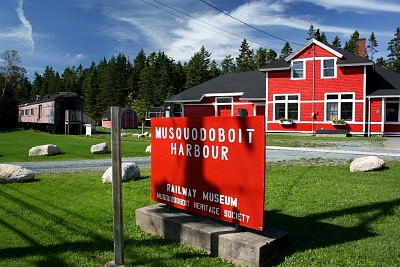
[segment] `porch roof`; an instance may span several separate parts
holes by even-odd
[[[196,102],[200,102],[205,96],[234,96],[241,95],[240,99],[259,100],[265,100],[266,94],[266,83],[265,74],[259,71],[249,71],[251,72],[231,73],[227,73],[205,82],[190,88],[165,100],[165,102],[173,103]]]
[[[372,73],[369,79],[367,76],[367,97],[383,97],[396,96],[400,96],[400,73],[395,72],[385,68],[375,65]]]

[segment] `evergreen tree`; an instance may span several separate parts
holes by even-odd
[[[221,70],[219,69],[217,64],[215,60],[212,60],[210,64],[209,80],[210,79],[212,79],[217,77],[221,74]]]
[[[308,31],[308,35],[306,39],[306,40],[310,40],[314,38],[315,36],[315,31],[314,26],[315,25],[311,24],[309,29]]]
[[[267,50],[265,48],[259,47],[256,51],[255,60],[256,68],[258,68],[265,64],[267,61]]]
[[[81,91],[78,88],[78,78],[74,65],[72,68],[68,67],[65,69],[61,76],[62,80],[62,86],[60,86],[60,91],[73,92]]]
[[[266,63],[272,62],[272,61],[276,60],[277,56],[277,54],[273,49],[269,49],[267,53],[266,59]]]
[[[108,64],[106,59],[104,57],[99,63],[97,69],[98,67],[98,92],[96,96],[96,101],[99,109],[102,110],[102,113],[109,109],[112,104],[111,95],[112,85],[111,81],[111,77]]]
[[[390,52],[388,55],[387,63],[387,67],[392,70],[396,72],[400,73],[400,27],[397,27],[396,32],[394,35],[394,38],[390,40],[388,44],[388,48],[387,48]]]
[[[320,36],[319,41],[325,44],[327,44],[328,43],[326,35],[323,31]]]
[[[342,45],[339,37],[336,35],[332,43],[333,46],[338,48],[342,48]]]
[[[99,91],[99,87],[98,80],[99,80],[97,67],[93,61],[90,68],[87,72],[83,81],[83,86],[82,84],[83,95],[82,97],[85,102],[85,114],[99,121],[100,121],[104,111],[106,111],[98,104],[98,100],[97,95]]]
[[[357,55],[359,54],[359,47],[358,43],[359,39],[359,34],[357,30],[352,34],[352,35],[349,40],[345,44],[344,49],[347,51]]]
[[[34,75],[34,80],[32,85],[32,89],[30,97],[30,99],[35,99],[37,95],[38,96],[40,95],[41,89],[43,85],[43,77],[37,72],[35,72]]]
[[[321,33],[319,28],[317,29],[314,28],[314,25],[311,24],[309,29],[308,32],[308,37],[305,39],[308,40],[315,39],[323,43],[327,43],[327,41],[326,34],[323,32]]]
[[[45,70],[42,76],[43,78],[42,86],[40,89],[39,95],[42,96],[48,95],[54,92],[53,91],[54,86],[53,81],[55,76],[55,72],[53,68],[49,66],[47,66],[46,65]]]
[[[281,51],[279,58],[285,58],[289,56],[289,55],[293,53],[293,51],[289,43],[287,42],[286,41]]]
[[[129,93],[128,95],[131,103],[133,99],[137,98],[139,94],[139,84],[141,73],[145,67],[146,65],[146,57],[145,53],[143,49],[141,49],[134,60],[133,65],[130,76],[129,76],[127,85],[129,89]]]
[[[374,54],[379,51],[377,51],[376,48],[378,45],[378,43],[375,37],[374,32],[372,32],[368,40],[368,44],[367,47],[369,51],[369,56],[370,60],[374,61]]]
[[[174,91],[169,92],[168,97],[172,96],[181,92],[184,90],[185,83],[186,81],[186,77],[184,67],[180,61],[176,62],[178,63],[173,64],[173,77]]]
[[[382,57],[380,57],[376,59],[376,65],[383,67],[387,67],[387,64],[384,58]]]
[[[235,72],[235,67],[236,69],[234,62],[234,58],[231,57],[231,55],[228,55],[222,60],[221,65],[221,74],[224,74],[230,72]]]
[[[237,63],[236,72],[242,72],[254,70],[256,69],[254,58],[254,53],[247,42],[246,39],[244,39],[239,50],[239,55],[236,59],[236,65]]]
[[[194,55],[189,61],[185,69],[186,69],[186,81],[185,88],[190,88],[194,86],[209,80],[210,63],[210,59],[211,53],[205,50],[204,46],[202,46],[199,52],[195,53]]]

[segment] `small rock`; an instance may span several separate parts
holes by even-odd
[[[351,164],[350,167],[350,172],[363,172],[375,170],[383,168],[385,164],[384,160],[381,159],[375,156],[366,156],[368,157],[363,157],[354,159]]]
[[[35,156],[47,156],[54,155],[62,153],[61,152],[60,148],[56,145],[52,144],[48,144],[46,145],[36,146],[31,148],[29,151],[29,155],[30,157]]]
[[[123,162],[121,168],[122,182],[133,180],[140,178],[140,172],[139,168],[136,163],[130,162]],[[112,181],[112,167],[109,167],[105,172],[102,177],[102,182],[105,183],[111,183]]]
[[[91,153],[96,154],[105,154],[109,153],[109,150],[106,142],[104,142],[102,143],[96,144],[91,146],[91,150],[90,148]]]
[[[9,164],[0,164],[0,183],[21,182],[30,181],[34,180],[35,176],[35,173],[31,170],[29,170],[20,166]]]
[[[145,151],[147,153],[151,153],[151,145],[147,146],[147,147]]]

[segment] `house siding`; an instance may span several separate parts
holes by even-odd
[[[291,79],[291,70],[269,71],[266,76],[267,80],[268,117],[267,122],[269,131],[284,132],[306,132],[311,133],[321,129],[329,130],[340,129],[346,129],[353,133],[364,134],[364,102],[365,89],[364,66],[344,67],[336,66],[336,77],[332,78],[321,78],[321,71],[322,60],[329,58],[338,59],[336,56],[320,47],[315,45],[313,53],[311,46],[300,53],[291,60],[304,60],[304,79]],[[346,126],[334,126],[331,121],[325,120],[325,101],[326,93],[349,93],[354,94],[353,107],[353,120],[348,122]],[[281,125],[278,120],[274,116],[274,94],[299,94],[299,120],[295,121],[292,125]],[[314,112],[314,121],[311,117]]]

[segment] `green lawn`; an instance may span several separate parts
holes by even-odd
[[[88,159],[111,158],[111,154],[93,155],[90,151],[91,146],[98,143],[106,142],[111,151],[111,134],[108,132],[102,132],[92,135],[92,138],[88,138],[84,135],[58,135],[30,130],[16,129],[6,131],[0,132],[0,162],[16,162],[35,161],[58,160],[71,160]],[[150,143],[150,137],[141,138],[133,137],[130,130],[130,135],[126,137],[121,137],[122,157],[129,157],[150,156],[144,152],[146,148]],[[62,154],[49,157],[29,157],[28,152],[31,147],[46,144],[55,144],[61,149]]]
[[[389,162],[384,170],[365,173],[349,173],[349,166],[284,166],[277,164],[267,167],[266,190],[266,224],[271,227],[289,232],[290,238],[290,247],[286,255],[274,264],[281,266],[400,266],[400,230],[400,180],[398,176],[400,169],[400,162]],[[113,259],[112,201],[111,184],[105,185],[101,183],[101,173],[84,173],[64,174],[37,174],[37,181],[29,183],[0,184],[0,266],[103,266],[105,262]],[[124,225],[125,235],[125,266],[233,266],[223,260],[210,257],[201,252],[173,242],[159,239],[144,233],[136,225],[134,212],[136,208],[152,204],[149,198],[150,174],[149,170],[142,170],[142,179],[123,184]]]
[[[36,161],[59,160],[99,159],[100,158],[110,158],[112,154],[98,155],[93,155],[90,151],[91,146],[98,143],[106,142],[111,150],[111,135],[109,131],[103,129],[103,131],[92,135],[92,138],[86,138],[85,135],[58,135],[30,130],[16,129],[9,130],[0,132],[0,162],[17,162]],[[324,137],[287,135],[273,134],[268,134],[266,138],[266,145],[273,146],[306,147],[322,147],[332,145],[332,142],[339,141],[343,142],[350,141],[359,141],[370,142],[376,145],[382,145],[384,138],[380,137],[369,138],[361,137]],[[131,157],[150,156],[144,152],[146,148],[150,143],[150,137],[141,138],[133,137],[132,132],[140,133],[141,129],[123,130],[129,134],[121,139],[122,153],[122,157]],[[63,154],[49,157],[29,157],[28,152],[31,147],[45,144],[56,144],[61,150]],[[151,131],[147,127],[145,131]]]

